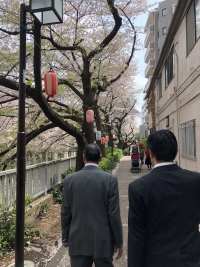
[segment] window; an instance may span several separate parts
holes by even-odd
[[[177,6],[177,4],[173,4],[172,7],[172,14],[174,14]]]
[[[167,87],[173,78],[175,73],[174,60],[174,48],[173,46],[169,54],[165,64],[165,87]]]
[[[167,116],[166,119],[166,128],[170,127],[169,126],[169,116]]]
[[[166,9],[163,9],[162,12],[162,16],[166,16]]]
[[[158,99],[160,100],[162,97],[162,74],[158,79]]]
[[[183,124],[182,123],[180,128],[181,142],[181,156],[187,158],[192,159],[196,159],[196,143],[195,126],[195,121],[192,121],[188,122]]]
[[[187,13],[186,18],[186,25],[187,37],[186,35],[187,41],[187,55],[190,52],[200,36],[200,0],[193,0]]]
[[[196,21],[196,38],[197,40],[200,36],[200,0],[196,0],[195,3],[195,13],[196,17],[195,15]]]
[[[165,27],[163,28],[162,29],[162,34],[165,35],[166,35],[167,31],[167,28]]]
[[[152,101],[150,101],[147,108],[148,110],[148,115],[151,111],[151,107],[152,109],[151,102]]]

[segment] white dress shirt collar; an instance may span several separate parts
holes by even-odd
[[[153,168],[159,167],[162,166],[171,165],[175,163],[172,162],[165,162],[161,163],[157,163]]]
[[[99,166],[95,163],[87,163],[86,162],[85,167],[88,166],[94,166],[98,167]]]

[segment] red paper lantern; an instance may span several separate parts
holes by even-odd
[[[105,143],[105,138],[103,136],[101,139],[101,144],[104,145]]]
[[[106,134],[105,139],[108,143],[109,139],[109,136],[107,135]]]
[[[89,108],[86,113],[86,119],[87,123],[93,123],[94,119],[94,111],[93,110]]]
[[[52,68],[45,74],[44,79],[44,85],[46,94],[50,97],[54,97],[54,96],[57,92],[58,82],[56,73],[54,72]]]

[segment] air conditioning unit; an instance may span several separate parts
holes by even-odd
[[[177,6],[177,4],[173,4],[172,7],[172,13],[173,15]]]

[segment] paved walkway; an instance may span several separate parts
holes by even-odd
[[[122,257],[122,258],[117,261],[114,261],[114,266],[117,267],[126,267],[127,265],[127,243],[128,223],[128,185],[133,181],[139,178],[145,174],[150,172],[144,164],[142,170],[140,173],[136,172],[132,173],[130,170],[131,163],[130,160],[130,156],[124,156],[120,161],[113,173],[117,176],[119,185],[120,200],[121,214],[123,227],[124,245],[124,253]],[[47,266],[48,267],[70,267],[70,263],[68,253],[66,253],[66,249],[62,246],[60,249],[51,261]]]

